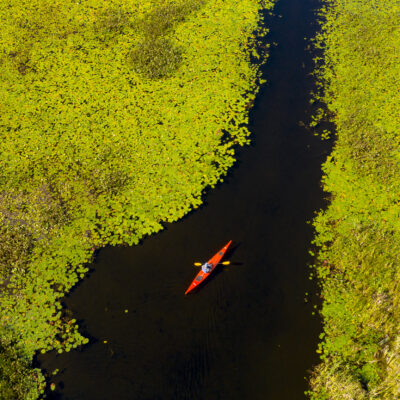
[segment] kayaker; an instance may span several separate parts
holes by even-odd
[[[205,273],[207,273],[211,272],[212,269],[212,265],[207,262],[204,265],[203,263],[202,270]]]

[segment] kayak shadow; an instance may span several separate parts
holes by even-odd
[[[232,257],[232,256],[240,246],[242,244],[240,243],[233,242],[233,245],[230,246],[226,252],[222,260],[220,261],[228,261],[228,259]]]

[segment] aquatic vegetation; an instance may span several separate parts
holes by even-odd
[[[184,21],[191,12],[199,10],[201,6],[205,4],[205,0],[192,0],[179,3],[162,3],[158,5],[145,15],[138,24],[138,28],[143,35],[142,41],[128,55],[128,59],[133,63],[134,71],[145,77],[151,79],[160,79],[172,75],[182,62],[182,49],[167,38],[165,37],[176,24]]]
[[[29,361],[19,356],[14,348],[9,344],[5,345],[0,345],[0,399],[13,399],[18,400],[23,399],[32,400],[36,399],[43,390],[46,385],[39,369],[31,369]]]
[[[1,344],[13,347],[20,357],[29,360],[36,351],[68,351],[88,341],[79,334],[76,322],[61,305],[60,300],[85,274],[94,249],[109,244],[136,244],[143,237],[161,230],[164,222],[174,222],[200,205],[205,187],[214,187],[234,162],[235,146],[248,143],[248,105],[253,102],[260,81],[259,66],[250,61],[256,58],[265,61],[265,54],[256,49],[257,40],[267,32],[260,27],[261,8],[272,8],[272,1],[238,0],[143,1],[133,0],[94,1],[26,0],[15,2],[0,0],[0,15],[4,23],[0,32],[1,96],[0,132],[2,144],[0,151],[0,274],[0,328]]]
[[[172,75],[178,68],[182,61],[182,53],[180,49],[172,44],[170,40],[160,37],[153,40],[143,41],[138,48],[131,51],[128,56],[134,67],[134,71],[149,79],[160,79]]]
[[[323,340],[318,351],[323,361],[315,370],[310,395],[312,399],[377,399],[390,400],[400,397],[400,354],[399,350],[400,292],[398,285],[400,278],[400,161],[399,153],[400,135],[400,98],[399,85],[400,67],[398,56],[400,49],[400,34],[399,27],[400,7],[397,1],[328,0],[323,11],[322,31],[316,43],[325,52],[318,71],[321,91],[320,95],[337,128],[337,141],[333,152],[324,165],[324,189],[331,194],[331,202],[327,210],[319,213],[314,222],[317,234],[315,242],[319,249],[317,275],[320,280],[323,305],[321,312],[324,322]]]

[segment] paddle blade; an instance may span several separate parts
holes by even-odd
[[[194,265],[197,266],[201,266],[202,264],[198,262],[195,262]]]
[[[223,264],[221,265],[230,265],[230,261],[225,261],[221,263]]]

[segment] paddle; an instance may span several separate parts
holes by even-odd
[[[218,264],[226,265],[230,265],[230,261],[225,261],[221,263]],[[194,265],[197,266],[202,266],[203,264],[199,262],[195,262]]]

